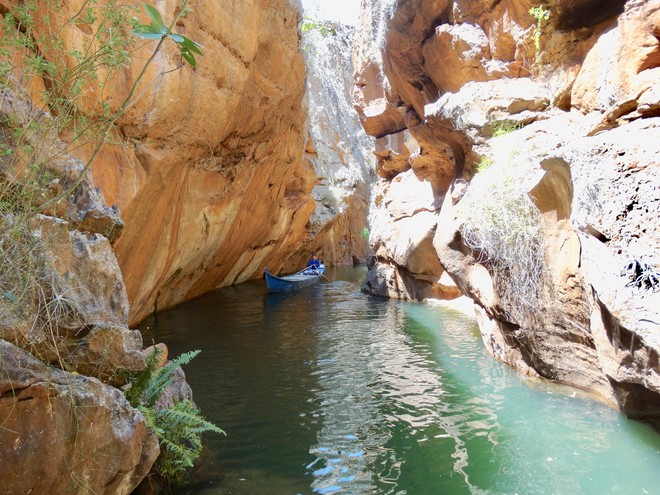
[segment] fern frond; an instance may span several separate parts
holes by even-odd
[[[146,369],[139,373],[131,382],[130,388],[125,393],[126,398],[133,407],[137,407],[142,404],[142,397],[145,390],[151,381],[154,374],[157,370],[157,367],[160,360],[159,358],[162,353],[161,349],[154,346],[152,352],[147,359],[147,365]]]
[[[158,437],[161,451],[157,464],[157,471],[170,483],[179,484],[185,481],[187,473],[201,453],[203,445],[201,437],[204,432],[209,431],[220,434],[226,434],[223,430],[201,416],[197,407],[189,400],[177,401],[169,409],[155,409],[155,404],[161,394],[173,381],[172,373],[180,366],[187,364],[199,354],[199,350],[187,352],[179,356],[161,368],[156,368],[160,351],[156,349],[148,358],[147,369],[137,376],[126,393],[129,402],[141,411],[148,427],[154,431]]]
[[[152,377],[148,382],[142,393],[141,402],[148,406],[153,406],[160,396],[163,390],[169,386],[173,382],[172,374],[176,368],[189,363],[193,359],[202,351],[196,350],[184,353],[174,359],[164,366],[154,371]]]

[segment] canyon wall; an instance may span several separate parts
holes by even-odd
[[[108,17],[101,25],[102,12],[114,13],[115,2],[24,2],[0,0],[3,39],[17,48],[0,54],[2,77],[0,107],[0,371],[0,470],[4,488],[12,492],[93,493],[131,493],[152,467],[159,453],[158,440],[139,411],[129,405],[122,393],[129,376],[146,369],[146,356],[140,333],[129,328],[152,311],[169,307],[215,288],[262,276],[265,266],[274,272],[304,265],[311,250],[319,251],[328,264],[350,264],[366,260],[367,243],[363,234],[370,176],[369,141],[356,119],[347,115],[351,85],[344,82],[353,71],[346,49],[353,31],[341,29],[338,37],[306,43],[309,48],[324,52],[310,66],[319,69],[307,78],[299,30],[300,5],[284,0],[259,0],[249,3],[196,1],[192,12],[178,19],[175,30],[199,43],[198,65],[184,64],[179,46],[167,38],[157,52],[158,41],[139,39],[130,33],[129,17]],[[107,56],[124,58],[123,48],[105,51],[96,38],[109,25],[136,41],[115,73],[106,70]],[[102,129],[105,121],[112,123],[107,141],[84,174],[96,145],[78,130]],[[160,0],[151,2],[169,24],[183,2]],[[85,53],[98,66],[72,96]],[[66,101],[61,107],[46,99],[45,91]],[[150,22],[142,9],[135,10],[140,22]],[[25,180],[33,167],[38,172],[33,183]]]
[[[379,181],[370,212],[373,258],[366,289],[375,294],[398,298],[455,297],[458,291],[473,298],[483,339],[490,354],[523,371],[580,387],[630,415],[659,424],[660,410],[658,254],[660,246],[658,164],[660,128],[660,1],[551,1],[538,5],[528,1],[365,0],[355,55],[355,102],[365,130],[376,139]]]
[[[355,28],[326,21],[314,21],[308,18],[303,25],[302,50],[307,69],[306,88],[306,105],[308,109],[306,128],[305,158],[313,164],[318,181],[311,193],[317,207],[308,222],[306,235],[302,238],[297,252],[287,263],[284,271],[298,270],[300,257],[309,257],[311,252],[316,252],[321,260],[332,265],[350,265],[366,262],[368,244],[364,230],[366,226],[368,195],[375,180],[374,173],[373,140],[364,131],[352,104],[352,80],[354,70],[351,57]]]
[[[328,37],[313,49],[324,52],[308,59],[311,75],[307,77],[298,27],[301,7],[286,0],[261,0],[240,5],[233,1],[196,1],[191,12],[177,21],[176,30],[204,47],[196,68],[183,62],[178,45],[166,39],[136,86],[134,102],[120,118],[92,165],[93,180],[106,204],[117,212],[112,239],[131,304],[129,321],[134,324],[156,309],[164,309],[219,287],[261,277],[266,266],[271,272],[290,271],[304,264],[312,250],[318,250],[329,265],[365,262],[367,244],[362,236],[369,179],[364,166],[371,158],[364,155],[366,137],[358,124],[346,114],[350,88],[339,81],[352,70],[346,55],[347,34]],[[118,110],[156,47],[157,41],[139,40],[129,64],[107,81],[91,84],[75,105],[85,115],[105,104],[111,111]],[[49,3],[40,4],[38,15],[50,22],[35,26],[37,45],[46,58],[59,56],[39,38],[55,31],[71,53],[93,40],[94,33],[88,24],[69,22],[86,12],[84,1],[66,2],[61,9]],[[169,24],[182,2],[174,0],[152,2]],[[91,146],[75,152],[86,161],[91,153]],[[31,85],[36,102],[43,82]],[[141,9],[135,13],[143,23],[147,18]],[[5,11],[16,2],[3,0]]]
[[[115,248],[131,303],[131,322],[137,321],[156,308],[163,309],[220,286],[242,282],[261,274],[266,266],[276,273],[298,247],[315,205],[310,193],[317,182],[312,165],[303,158],[306,111],[303,107],[305,68],[299,45],[299,11],[287,0],[263,0],[248,3],[197,1],[192,12],[180,22],[179,30],[205,47],[196,69],[186,65],[173,72],[181,62],[176,45],[166,44],[144,80],[158,85],[121,121],[121,130],[130,146],[122,146],[112,153],[109,149],[94,167],[94,176],[109,203],[117,203],[125,226]],[[156,2],[166,21],[171,18],[178,1]]]

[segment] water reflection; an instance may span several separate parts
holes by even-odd
[[[592,400],[569,396],[575,392],[541,382],[529,382],[486,355],[475,327],[463,318],[441,309],[372,298],[358,293],[359,277],[354,271],[343,273],[329,271],[332,281],[293,294],[268,296],[262,284],[249,284],[216,292],[146,322],[151,327],[144,340],[165,340],[173,355],[199,347],[203,352],[185,370],[203,414],[227,431],[228,437],[207,437],[208,446],[189,486],[179,489],[178,494],[302,495],[315,493],[424,495],[429,494],[521,494],[530,495],[655,493],[660,485],[660,436]]]
[[[452,444],[452,450],[447,458],[453,461],[452,471],[463,478],[466,486],[471,486],[465,468],[469,463],[463,435],[485,436],[491,444],[495,445],[493,432],[497,429],[497,416],[485,402],[476,397],[464,403],[452,401],[452,391],[444,386],[436,363],[424,343],[415,342],[408,332],[416,324],[407,317],[403,306],[368,297],[361,298],[358,304],[352,296],[345,305],[338,302],[339,295],[346,288],[326,289],[326,297],[333,302],[328,309],[322,304],[317,313],[319,319],[330,325],[318,338],[318,357],[313,374],[317,376],[319,387],[316,391],[318,408],[314,414],[323,417],[323,426],[317,436],[318,442],[309,450],[317,459],[308,466],[314,479],[312,486],[316,493],[406,493],[396,488],[409,450],[430,441]],[[397,448],[403,439],[408,445],[402,449]],[[333,311],[332,319],[327,316],[326,311]],[[391,444],[394,434],[399,438]]]

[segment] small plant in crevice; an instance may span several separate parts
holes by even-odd
[[[484,155],[476,164],[475,169],[477,173],[480,173],[488,169],[493,163],[493,159],[490,157],[486,155]]]
[[[496,163],[476,175],[462,201],[468,203],[469,215],[460,230],[464,243],[474,254],[476,261],[486,266],[493,277],[493,282],[505,312],[519,325],[533,322],[538,311],[545,266],[545,246],[541,226],[541,214],[528,195],[511,164]]]
[[[174,382],[173,372],[179,367],[188,363],[201,352],[193,351],[182,354],[160,368],[160,350],[154,347],[154,352],[148,357],[146,369],[134,377],[125,393],[127,399],[131,405],[141,411],[147,424],[158,436],[161,452],[156,464],[156,471],[169,483],[175,485],[185,482],[188,474],[202,450],[202,434],[208,431],[224,435],[224,431],[201,416],[200,411],[190,400],[175,400],[171,408],[158,407],[158,400],[165,389]]]
[[[639,259],[631,259],[626,264],[622,270],[620,275],[629,278],[630,280],[626,285],[626,287],[633,287],[638,289],[641,291],[649,291],[656,292],[660,291],[660,272],[651,264]]]
[[[319,20],[315,19],[305,16],[300,26],[301,33],[307,33],[311,31],[318,31],[323,37],[332,36],[337,36],[338,32],[338,24],[332,21],[326,20]]]
[[[535,59],[534,63],[537,70],[540,69],[541,61],[541,37],[543,28],[550,18],[550,11],[542,5],[529,8],[529,14],[535,19],[536,23],[532,34],[532,38],[535,48]]]
[[[525,126],[523,123],[510,120],[504,120],[500,121],[497,121],[492,124],[492,137],[498,137],[506,135],[521,129]]]

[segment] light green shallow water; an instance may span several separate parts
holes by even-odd
[[[195,348],[203,351],[185,370],[203,414],[227,431],[228,437],[208,436],[206,449],[190,484],[176,492],[182,494],[312,494],[316,493],[438,495],[465,494],[660,494],[660,435],[590,399],[579,397],[573,390],[527,380],[486,355],[475,326],[457,313],[424,305],[381,300],[358,293],[360,270],[331,270],[326,274],[333,280],[291,295],[266,295],[264,283],[251,283],[218,291],[145,321],[145,342],[164,341],[173,356]]]

